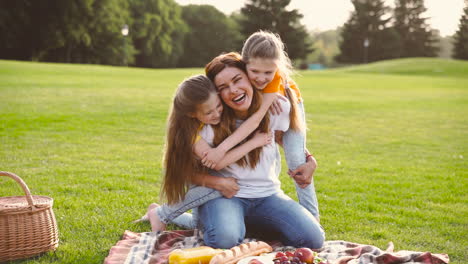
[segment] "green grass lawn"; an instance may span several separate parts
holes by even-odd
[[[300,72],[296,78],[304,97],[308,123],[308,147],[320,163],[315,178],[321,213],[321,222],[327,232],[327,240],[344,240],[386,248],[388,242],[393,241],[397,250],[426,251],[449,254],[452,263],[468,263],[468,134],[468,62],[436,59],[405,59],[334,70]],[[175,88],[187,76],[202,73],[202,69],[162,69],[154,70],[85,65],[54,64],[0,61],[0,170],[14,172],[25,180],[33,194],[54,197],[54,209],[60,230],[60,244],[57,251],[23,262],[28,263],[101,263],[126,229],[141,232],[150,230],[149,224],[131,224],[145,212],[148,203],[159,199],[166,117]],[[12,180],[2,177],[0,181],[0,196],[22,195],[21,188]],[[283,171],[282,178],[283,188],[291,197],[296,197],[292,182]]]

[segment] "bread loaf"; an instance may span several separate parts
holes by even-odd
[[[272,251],[272,247],[266,243],[261,241],[256,242],[251,242],[242,244],[234,247],[229,250],[226,250],[214,256],[208,264],[234,264],[243,258],[251,256],[257,256],[263,253],[268,253]]]

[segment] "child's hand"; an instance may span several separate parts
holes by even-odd
[[[286,100],[288,99],[283,96],[279,96],[279,94],[277,97],[272,103],[270,107],[270,112],[274,115],[279,115],[283,110],[281,106],[280,100],[288,101]]]
[[[214,148],[204,153],[204,156],[201,161],[203,165],[203,166],[207,167],[211,169],[215,168],[216,165],[223,157],[227,153],[219,148]]]
[[[268,133],[264,133],[257,131],[252,139],[252,141],[256,148],[257,147],[262,147],[262,146],[270,144],[272,142],[273,136],[272,132]]]

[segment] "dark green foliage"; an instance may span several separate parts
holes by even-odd
[[[239,22],[242,34],[247,38],[251,34],[259,30],[267,30],[279,34],[285,44],[289,57],[293,59],[305,58],[309,53],[313,51],[311,39],[304,25],[300,24],[300,19],[304,16],[296,9],[289,11],[285,9],[291,1],[289,0],[248,0],[241,10],[241,16],[239,16]]]
[[[384,5],[384,0],[352,0],[355,9],[348,20],[343,27],[342,34],[342,40],[340,44],[340,53],[336,58],[337,61],[343,63],[364,63],[381,60],[395,58],[399,57],[401,50],[401,44],[398,34],[388,25],[391,18],[386,15],[390,12],[390,8]]]
[[[144,67],[174,67],[182,53],[182,44],[187,28],[181,17],[181,8],[172,0],[130,0],[130,8],[134,21],[131,28],[133,43],[138,52],[135,59],[135,66]]]
[[[2,36],[0,47],[0,58],[60,62],[89,63],[119,65],[129,64],[146,67],[168,67],[175,66],[182,52],[182,43],[186,28],[181,16],[180,6],[176,4],[174,0],[71,0],[67,1],[57,0],[27,0],[13,1],[1,0],[0,5],[0,29]],[[124,25],[130,25],[129,35],[124,37],[120,31]]]
[[[421,16],[427,10],[424,4],[424,0],[397,0],[395,9],[394,10],[394,16],[395,20],[394,27],[400,36],[402,45],[401,57],[435,57],[439,51],[439,48],[435,45],[438,42],[437,35],[426,22],[427,18]]]
[[[26,60],[32,57],[34,43],[31,40],[31,21],[33,20],[30,16],[31,12],[31,3],[28,1],[0,1],[0,32],[2,32],[0,36],[0,58]]]
[[[235,51],[239,51],[243,40],[237,28],[234,20],[228,17],[217,9],[210,5],[189,5],[187,6],[182,6],[182,18],[187,25],[189,30],[184,39],[183,46],[183,52],[178,64],[179,67],[202,67],[214,57],[224,52]]]
[[[123,43],[123,37],[120,32],[122,26],[130,20],[126,0],[120,0],[72,0],[68,1],[54,0],[24,0],[20,1],[0,1],[0,27],[3,39],[0,44],[0,58],[58,62],[94,63],[119,65],[123,59],[125,47]],[[130,46],[128,55],[134,50]]]
[[[465,5],[464,12],[460,20],[459,28],[456,33],[454,37],[454,39],[453,58],[465,60],[468,60],[468,1],[466,0],[465,1]]]

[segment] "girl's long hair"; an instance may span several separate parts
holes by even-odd
[[[305,123],[301,121],[297,98],[296,93],[285,85],[289,85],[289,78],[293,71],[292,63],[285,50],[284,44],[278,34],[274,34],[266,31],[257,31],[250,36],[245,42],[242,49],[242,59],[246,64],[252,59],[258,58],[263,59],[270,59],[276,62],[280,74],[285,86],[285,93],[291,104],[290,119],[290,128],[297,131],[303,131],[305,128]]]
[[[164,160],[165,170],[164,181],[161,194],[166,198],[168,203],[172,204],[181,201],[184,197],[193,176],[198,172],[202,171],[203,167],[199,163],[193,151],[193,145],[202,123],[196,118],[191,115],[197,111],[197,107],[207,101],[211,94],[216,94],[217,92],[213,83],[205,75],[196,75],[185,80],[179,85],[174,98],[167,124],[167,139],[165,147]]]
[[[215,58],[205,66],[205,72],[208,77],[213,83],[216,76],[218,74],[224,69],[230,67],[234,67],[239,69],[244,72],[247,78],[247,76],[245,64],[238,53],[230,52],[231,53],[222,54]],[[223,116],[221,119],[220,126],[214,127],[214,144],[218,145],[225,139],[234,132],[237,127],[236,124],[236,117],[234,111],[223,102]],[[240,166],[244,167],[248,165],[252,168],[255,168],[260,158],[262,146],[251,151],[244,157],[236,162]],[[248,116],[250,116],[256,112],[260,108],[262,101],[261,93],[252,87],[253,93],[251,105],[248,110]],[[258,130],[265,133],[269,132],[269,116],[267,113],[260,123],[257,129]],[[244,142],[252,138],[255,132],[252,132],[244,141]]]

